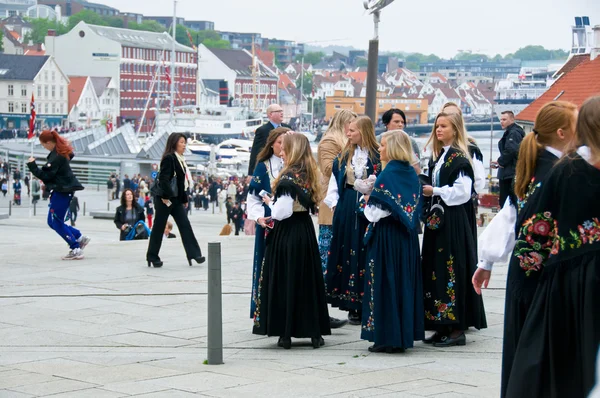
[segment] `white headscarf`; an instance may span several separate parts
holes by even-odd
[[[187,191],[191,185],[192,179],[191,173],[188,168],[185,159],[182,155],[177,152],[175,152],[176,157],[180,164],[185,174],[184,187],[185,190]]]

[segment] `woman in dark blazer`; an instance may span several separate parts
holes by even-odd
[[[140,221],[145,222],[145,215],[144,208],[139,205],[134,199],[134,194],[132,189],[128,188],[123,191],[121,198],[121,206],[117,207],[114,220],[115,225],[120,231],[120,240],[124,241],[130,230],[128,227],[133,227]]]
[[[154,200],[155,206],[155,217],[153,230],[160,232],[151,234],[146,257],[149,266],[160,267],[164,264],[160,259],[159,254],[162,242],[162,234],[167,223],[168,217],[172,216],[178,227],[190,267],[193,259],[200,264],[205,261],[187,216],[188,197],[187,192],[193,182],[191,174],[183,156],[186,148],[186,138],[183,134],[175,133],[169,136],[160,166],[160,170],[157,183],[158,187],[152,194],[156,196]],[[177,193],[173,192],[170,181],[175,176],[177,183]]]

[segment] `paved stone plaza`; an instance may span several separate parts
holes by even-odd
[[[204,254],[209,241],[220,241],[222,245],[224,365],[212,366],[202,364],[207,357],[207,264],[188,267],[180,239],[165,241],[161,254],[165,264],[161,269],[148,268],[144,260],[147,241],[119,242],[117,230],[112,221],[80,216],[77,227],[92,238],[85,260],[66,262],[59,259],[68,252],[66,245],[45,223],[47,202],[39,202],[37,216],[29,218],[29,209],[13,209],[12,218],[0,222],[0,397],[199,397],[371,397],[499,397],[503,313],[506,267],[496,267],[489,289],[483,293],[489,329],[467,332],[467,346],[439,350],[417,341],[414,348],[403,354],[370,354],[367,349],[370,343],[360,340],[360,326],[348,326],[333,331],[323,348],[314,350],[307,341],[295,341],[290,351],[276,347],[277,339],[252,335],[249,308],[252,265],[253,237],[217,236],[225,222],[225,215],[194,211],[191,220]],[[106,210],[106,193],[95,189],[81,192],[80,203],[86,202],[88,210]],[[0,200],[0,213],[7,213],[8,197]],[[344,317],[344,313],[333,310],[330,315]],[[119,204],[113,200],[111,210]]]

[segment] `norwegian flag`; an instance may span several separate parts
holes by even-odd
[[[172,82],[172,80],[170,74],[170,69],[171,68],[167,67],[165,69],[165,76],[164,74],[166,81],[167,79],[168,84],[171,84]]]
[[[31,106],[31,113],[30,117],[29,126],[28,139],[30,139],[34,137],[35,124],[36,116],[35,105],[34,94],[32,93],[30,108]]]

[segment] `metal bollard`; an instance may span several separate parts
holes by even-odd
[[[13,215],[12,214],[12,201],[9,201],[9,216]]]
[[[97,187],[97,191],[99,192],[100,191],[99,184],[98,182]]]
[[[220,242],[209,242],[208,245],[208,328],[207,343],[207,359],[209,365],[216,365],[223,364],[223,345],[222,310],[222,295],[221,272],[221,246]]]
[[[33,215],[36,216],[36,203],[33,203]]]
[[[86,202],[84,202],[83,205],[83,216],[87,215],[86,214]]]
[[[213,200],[212,205],[212,214],[215,214],[215,203]]]
[[[107,205],[107,211],[110,211],[110,202],[108,202]]]

